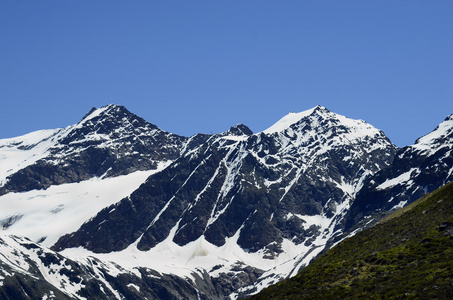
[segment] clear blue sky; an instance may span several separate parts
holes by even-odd
[[[320,104],[337,113],[356,119],[363,119],[383,131],[398,146],[412,144],[416,138],[429,132],[448,115],[453,113],[453,1],[159,1],[56,1],[0,1],[0,138],[12,137],[41,129],[64,127],[78,122],[89,109],[112,103],[122,105],[165,130],[187,136],[197,133],[221,132],[238,123],[244,123],[256,132],[266,129],[290,111],[299,112]]]

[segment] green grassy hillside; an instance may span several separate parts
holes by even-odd
[[[319,257],[295,277],[270,287],[250,299],[453,299],[453,182],[452,182],[391,215],[375,226],[356,235],[342,242]]]

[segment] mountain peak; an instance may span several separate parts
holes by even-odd
[[[132,128],[145,128],[149,130],[159,129],[157,126],[146,121],[137,115],[131,112],[123,106],[114,104],[110,104],[99,108],[94,107],[75,125],[71,129],[72,133],[68,135],[72,136],[75,132],[85,134],[110,134],[114,132],[123,131],[127,128],[130,130],[135,130]]]
[[[318,105],[312,109],[298,113],[290,113],[262,133],[272,135],[277,135],[283,144],[288,144],[288,139],[293,139],[292,145],[297,147],[320,143],[322,146],[319,153],[323,153],[329,149],[348,144],[361,144],[359,143],[373,144],[373,149],[383,148],[387,148],[391,143],[383,132],[362,120],[351,119],[339,114],[333,112],[322,106]]]
[[[267,129],[262,132],[268,134],[269,134],[283,131],[288,128],[292,125],[298,122],[305,117],[311,115],[315,112],[319,112],[326,108],[319,105],[311,109],[301,112],[297,113],[291,112],[282,118],[276,123]]]
[[[93,118],[97,116],[106,111],[107,111],[111,110],[115,108],[127,110],[125,107],[113,104],[108,104],[110,105],[103,106],[99,108],[95,107],[92,107],[88,112],[82,119],[83,120],[88,120]]]
[[[12,191],[20,191],[46,188],[52,185],[82,181],[94,177],[111,177],[128,174],[136,171],[157,169],[161,163],[166,163],[179,157],[181,149],[186,141],[185,137],[166,132],[131,112],[123,106],[111,104],[100,108],[92,108],[78,123],[61,130],[40,133],[36,135],[43,138],[43,142],[36,141],[38,146],[29,154],[24,153],[23,158],[17,160],[21,169],[7,178],[5,185],[0,190],[0,194]],[[24,144],[24,150],[32,149],[34,145]],[[14,165],[7,170],[15,170]],[[1,172],[0,176],[9,173]],[[52,174],[49,179],[46,174]],[[33,171],[37,169],[41,171]]]
[[[318,111],[329,111],[327,108],[321,105],[317,105],[317,106],[313,108],[313,110]]]
[[[248,136],[253,135],[253,131],[243,124],[237,124],[236,126],[232,127],[226,132],[225,131],[224,135],[235,136]]]
[[[109,105],[103,106],[99,108],[93,107],[82,119],[79,123],[79,124],[84,123],[91,120],[99,118],[97,117],[103,118],[108,117],[112,117],[116,118],[126,116],[133,116],[139,118],[139,117],[132,113],[123,106],[120,105],[110,104]]]
[[[311,109],[297,113],[291,112],[282,118],[276,123],[267,129],[262,132],[268,134],[285,131],[286,130],[295,124],[296,124],[309,117],[314,120],[329,119],[336,119],[342,123],[343,125],[356,127],[361,124],[365,124],[367,123],[361,120],[356,120],[350,119],[344,116],[334,113],[328,109],[320,105],[318,105]]]

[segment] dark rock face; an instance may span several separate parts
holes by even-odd
[[[102,108],[91,110],[78,124],[59,131],[51,138],[53,142],[51,147],[47,151],[47,155],[33,164],[11,175],[4,186],[0,187],[0,194],[46,188],[52,185],[81,181],[96,177],[109,177],[127,174],[139,170],[145,170],[156,169],[159,163],[176,159],[180,155],[187,138],[166,132],[154,125],[131,113],[123,106],[110,105]]]
[[[405,147],[399,150],[396,154],[392,164],[368,179],[359,193],[350,210],[347,220],[347,227],[348,229],[359,223],[365,217],[369,217],[377,212],[385,212],[409,204],[424,195],[431,192],[453,180],[453,115],[449,115],[432,133],[418,139],[414,145]]]

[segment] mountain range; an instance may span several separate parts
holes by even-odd
[[[290,113],[263,132],[255,133],[241,123],[223,133],[185,137],[164,131],[117,104],[88,111],[79,123],[61,129],[37,131],[17,138],[0,140],[0,223],[3,228],[0,259],[0,292],[14,299],[43,297],[117,299],[233,299],[254,294],[272,284],[295,275],[315,257],[339,241],[377,223],[383,216],[446,184],[453,179],[453,115],[449,116],[433,131],[417,140],[414,145],[398,148],[379,130],[362,120],[355,120],[336,114],[321,106],[299,113]]]

